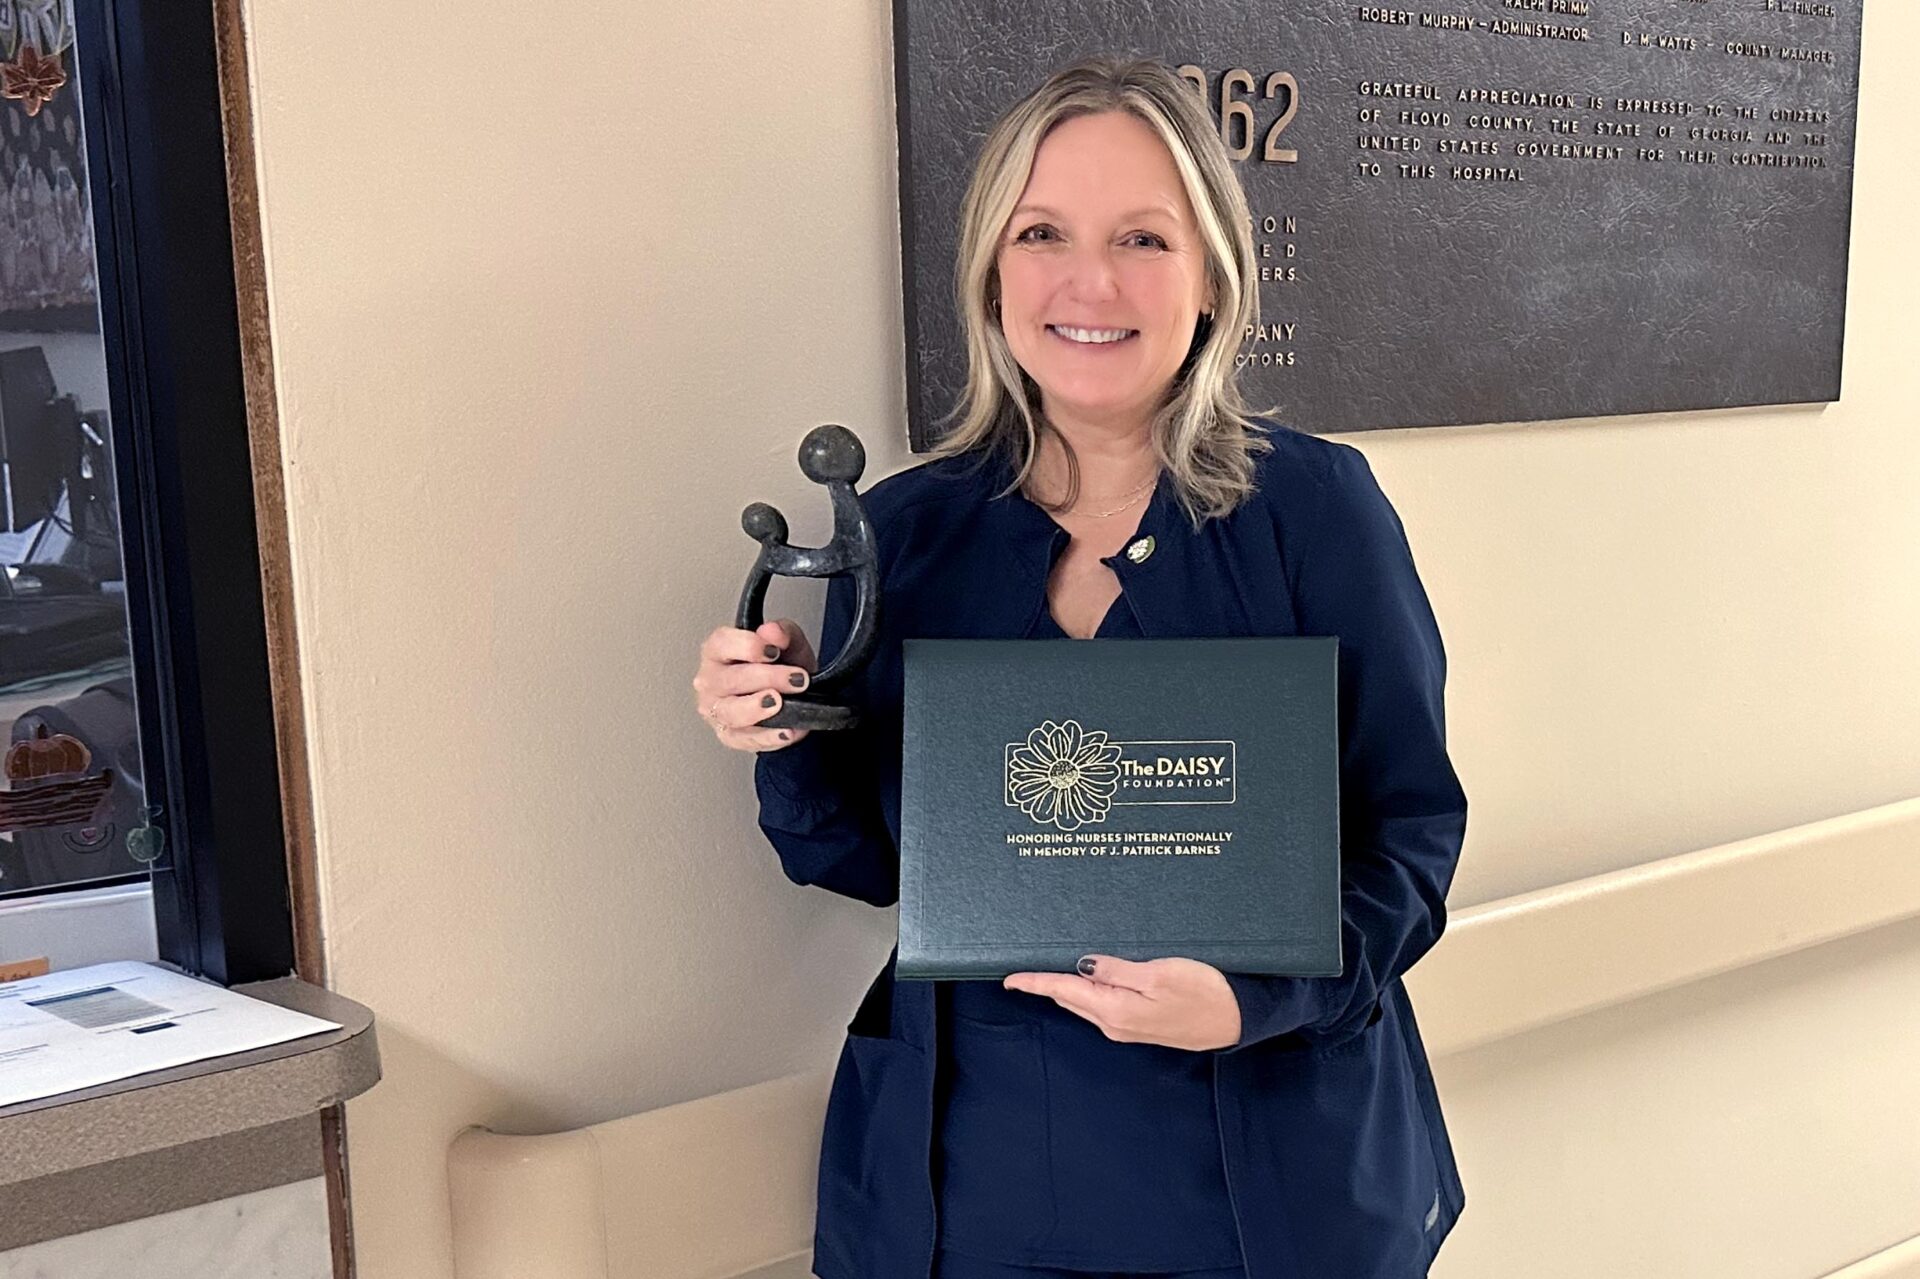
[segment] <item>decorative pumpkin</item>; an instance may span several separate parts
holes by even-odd
[[[36,725],[36,737],[12,744],[5,757],[5,775],[11,781],[28,781],[51,777],[85,773],[91,761],[91,752],[84,742],[68,734],[49,734],[46,725]]]
[[[32,829],[56,829],[93,824],[103,801],[113,784],[114,770],[108,769],[98,776],[66,780],[44,780],[0,791],[0,833]]]

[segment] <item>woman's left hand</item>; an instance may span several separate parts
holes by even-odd
[[[1005,988],[1045,996],[1096,1025],[1109,1040],[1157,1044],[1198,1051],[1229,1047],[1238,1041],[1241,1029],[1239,1003],[1221,971],[1201,961],[1176,956],[1136,962],[1098,954],[1083,957],[1081,967],[1094,960],[1093,973],[1013,972],[1002,981]]]

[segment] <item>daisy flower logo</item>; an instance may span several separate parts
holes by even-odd
[[[1087,732],[1077,721],[1069,719],[1059,723],[1049,720],[1030,732],[1024,744],[1015,745],[1008,757],[1008,798],[1033,820],[1069,831],[1105,818],[1117,788],[1121,750],[1103,731]]]

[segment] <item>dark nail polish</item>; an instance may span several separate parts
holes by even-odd
[[[773,660],[778,658],[781,650],[775,646],[768,644],[764,646],[764,655],[769,660]]]
[[[789,683],[795,688],[800,688],[804,686],[806,677],[803,673],[796,672],[789,675]]]
[[[1096,961],[1091,958],[1083,957],[1077,962],[1077,970],[1081,975],[1090,977],[1094,975],[1096,967]]]
[[[778,733],[779,740],[786,741],[791,740],[791,735],[789,731],[785,730],[780,730]]]
[[[760,705],[764,708],[770,708],[774,706],[776,699],[772,693],[767,693],[761,700]]]

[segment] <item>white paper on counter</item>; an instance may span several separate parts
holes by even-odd
[[[119,961],[0,984],[0,1106],[6,1106],[341,1028],[339,1024],[261,1001],[144,961]]]

